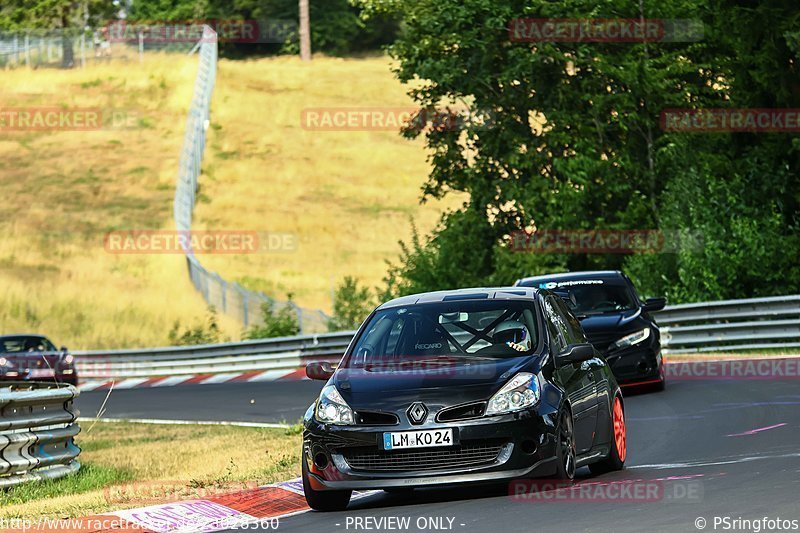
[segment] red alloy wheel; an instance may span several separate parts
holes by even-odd
[[[614,399],[613,414],[613,421],[614,435],[617,452],[619,459],[624,462],[626,457],[626,429],[622,405],[618,397]]]

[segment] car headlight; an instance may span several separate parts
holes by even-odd
[[[521,410],[533,406],[539,401],[540,395],[540,390],[538,380],[533,373],[522,372],[517,374],[500,389],[489,401],[485,414],[490,415],[504,414]]]
[[[624,348],[638,344],[649,338],[650,334],[650,329],[649,327],[625,336],[614,342],[609,348],[618,349]]]
[[[354,415],[352,410],[343,399],[334,385],[328,385],[322,389],[315,412],[315,417],[317,421],[336,425],[351,425],[354,421]]]
[[[74,359],[73,355],[69,354],[67,354],[64,358],[64,362],[67,364],[72,364],[74,360]]]

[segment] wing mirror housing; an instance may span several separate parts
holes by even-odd
[[[588,343],[582,343],[578,344],[571,344],[559,353],[555,360],[559,366],[563,366],[567,364],[583,362],[593,358],[597,355],[594,346]]]
[[[334,371],[329,362],[311,362],[306,365],[306,373],[307,377],[313,380],[328,380],[333,375]]]
[[[666,305],[666,298],[648,298],[645,302],[643,306],[643,310],[647,312],[654,312],[662,310]]]

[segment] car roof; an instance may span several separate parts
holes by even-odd
[[[622,271],[617,270],[607,270],[603,271],[589,271],[567,272],[526,277],[519,280],[514,285],[518,286],[522,283],[532,283],[542,281],[567,281],[593,279],[619,279],[623,277]]]
[[[480,287],[422,293],[399,297],[384,303],[377,308],[379,309],[428,303],[433,303],[449,301],[467,301],[492,299],[499,300],[521,300],[534,298],[539,291],[539,288],[527,287]]]
[[[15,333],[13,334],[8,334],[0,335],[0,340],[11,338],[20,337],[31,337],[49,340],[46,336],[40,334],[22,333]]]

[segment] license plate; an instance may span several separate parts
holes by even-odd
[[[384,433],[383,438],[384,449],[388,450],[408,448],[421,448],[426,447],[449,446],[453,445],[453,429],[435,429],[430,430]]]
[[[30,372],[29,377],[34,378],[55,378],[55,373],[54,369],[46,368],[44,369],[31,369]]]

